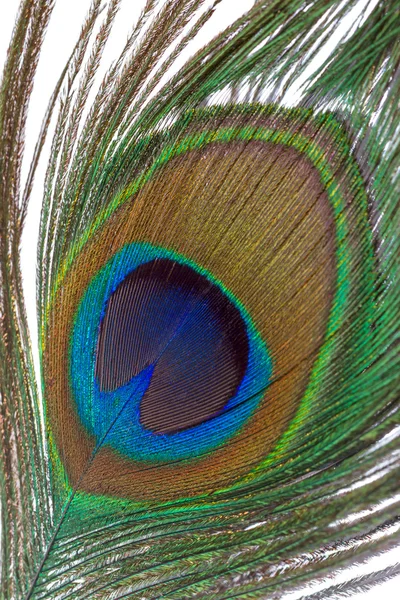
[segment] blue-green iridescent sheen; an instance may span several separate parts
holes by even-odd
[[[173,251],[143,243],[132,243],[125,246],[113,256],[92,280],[83,296],[76,314],[70,346],[70,380],[76,407],[80,420],[89,433],[95,436],[98,444],[106,444],[122,455],[136,461],[153,462],[167,462],[198,457],[224,444],[240,430],[256,409],[268,386],[272,371],[272,361],[265,344],[244,307],[227,289],[208,272],[191,261]],[[247,368],[235,395],[229,399],[221,412],[198,425],[175,433],[157,434],[144,428],[140,421],[140,403],[151,379],[154,366],[149,366],[123,386],[113,391],[101,391],[95,376],[96,352],[100,324],[105,312],[107,301],[125,277],[139,266],[156,259],[166,258],[191,267],[221,289],[228,298],[238,309],[246,327],[249,345]]]

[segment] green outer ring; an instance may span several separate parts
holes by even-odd
[[[105,210],[101,212],[88,230],[71,250],[60,270],[51,295],[52,300],[64,277],[77,255],[99,227],[122,205],[141,189],[152,177],[155,173],[172,159],[192,150],[201,149],[212,143],[228,143],[236,141],[261,141],[267,143],[281,144],[293,148],[308,157],[318,172],[332,207],[336,226],[337,255],[337,281],[341,282],[336,291],[328,321],[326,337],[312,369],[308,385],[290,425],[277,442],[273,450],[252,470],[253,474],[273,464],[288,448],[293,437],[301,426],[311,409],[313,399],[320,384],[319,377],[336,346],[333,334],[341,326],[344,308],[349,298],[349,276],[352,259],[352,252],[346,240],[349,230],[345,219],[340,218],[346,202],[323,151],[316,142],[311,142],[307,136],[290,131],[282,132],[275,129],[258,126],[248,125],[244,127],[221,127],[211,131],[195,132],[181,137],[178,141],[165,145],[151,166],[123,190],[116,195]],[[359,227],[365,226],[369,243],[372,239],[368,217],[367,198],[364,188],[364,183],[355,161],[351,155],[351,148],[340,124],[330,115],[321,115],[313,119],[313,125],[322,127],[330,137],[334,138],[335,150],[347,158],[347,180],[352,182],[354,196],[363,210],[359,212],[362,220]],[[199,116],[204,117],[214,109],[203,111],[194,111],[186,121],[187,125],[193,122],[201,122]],[[285,111],[280,111],[288,116],[309,117],[311,112],[298,109]],[[372,251],[365,257],[364,272],[372,272],[373,262]],[[253,112],[252,116],[260,116],[272,112],[268,110]],[[372,250],[372,243],[368,245]]]

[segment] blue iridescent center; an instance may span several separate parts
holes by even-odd
[[[222,445],[240,430],[255,410],[270,380],[272,367],[267,348],[257,332],[246,310],[228,290],[208,272],[177,253],[145,243],[128,244],[114,255],[91,281],[78,308],[74,324],[70,348],[70,374],[72,390],[78,414],[84,426],[96,439],[128,458],[148,462],[166,462],[197,457]]]

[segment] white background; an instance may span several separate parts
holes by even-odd
[[[79,34],[81,24],[90,4],[90,0],[57,0],[43,48],[36,79],[29,113],[24,171],[25,175],[47,103],[62,69]],[[45,159],[39,171],[29,212],[26,230],[24,234],[22,253],[22,264],[28,314],[35,346],[35,266],[37,234],[41,201],[41,183],[44,175]],[[102,70],[116,57],[122,48],[127,36],[143,5],[144,0],[124,0],[105,53]],[[252,0],[225,0],[190,50],[196,49],[237,18],[253,4]],[[4,63],[7,48],[18,7],[19,0],[1,0],[0,19],[0,66]],[[351,596],[356,600],[400,600],[400,577],[369,591]],[[374,568],[381,568],[386,564],[392,564],[400,561],[400,550],[395,550],[373,561]],[[366,567],[356,567],[361,573],[372,572],[372,564]],[[299,594],[290,594],[287,598],[296,600]],[[332,597],[327,594],[327,599]]]

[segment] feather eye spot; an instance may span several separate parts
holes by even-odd
[[[209,111],[191,115],[176,139],[173,131],[156,143],[158,149],[141,173],[118,192],[106,212],[98,214],[89,238],[80,240],[65,259],[54,294],[46,353],[46,378],[57,378],[48,407],[57,448],[70,481],[86,492],[145,500],[182,498],[232,485],[268,466],[295,441],[309,415],[319,414],[331,362],[339,355],[344,316],[360,286],[370,280],[371,262],[363,263],[363,280],[349,280],[352,267],[360,258],[356,250],[366,218],[362,181],[339,124],[327,114],[316,118],[305,112],[288,113],[270,108],[245,112],[234,119],[222,113],[217,121],[207,121]],[[348,224],[357,194],[359,224],[349,237]],[[69,356],[66,370],[60,369],[61,356]],[[84,479],[79,476],[89,463]]]
[[[147,430],[160,434],[173,433],[193,427],[221,413],[230,398],[234,396],[247,368],[248,356],[248,342],[245,324],[239,311],[219,287],[189,266],[170,259],[155,259],[139,266],[124,279],[110,297],[100,327],[96,357],[96,376],[101,392],[113,392],[131,381],[134,386],[135,379],[144,369],[152,367],[151,379],[140,403],[140,423]]]
[[[91,281],[78,308],[71,342],[70,371],[72,390],[79,419],[89,434],[94,435],[97,441],[130,460],[163,463],[200,456],[222,445],[238,432],[253,413],[269,384],[272,368],[269,353],[244,306],[206,270],[173,251],[143,243],[131,243],[115,254]]]

